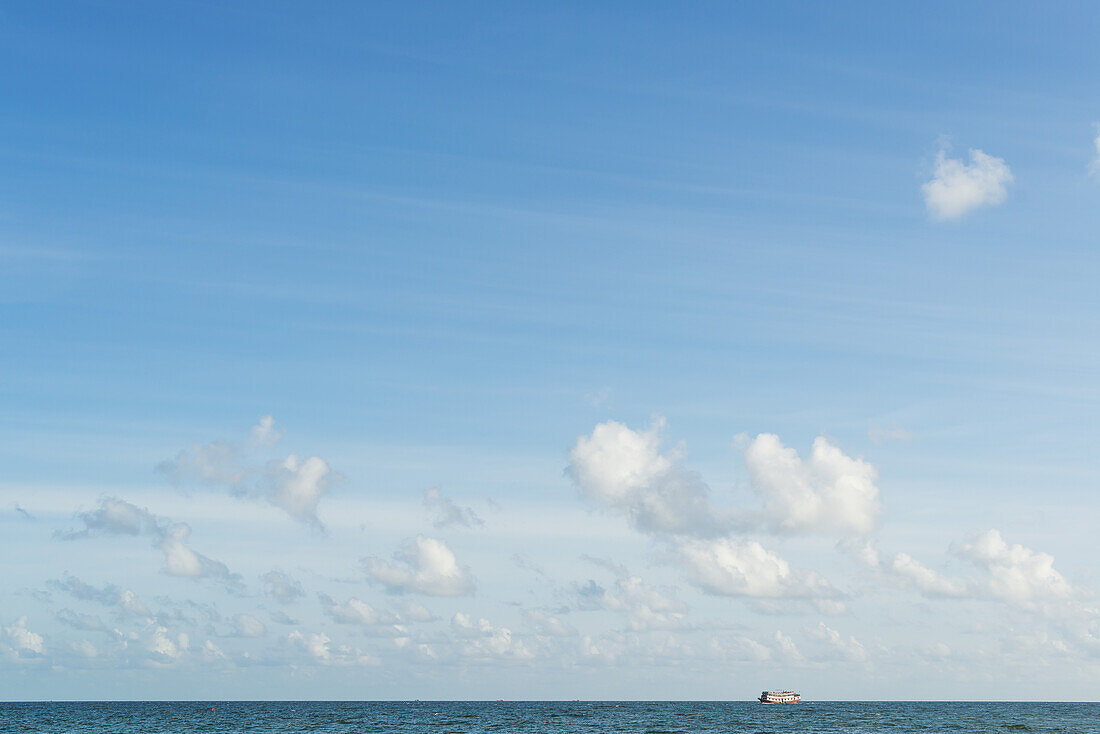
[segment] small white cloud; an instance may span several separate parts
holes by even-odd
[[[1018,544],[1009,545],[997,530],[991,529],[968,542],[960,544],[954,549],[956,554],[971,561],[987,573],[983,583],[987,594],[1009,602],[1024,603],[1040,600],[1068,598],[1072,593],[1072,587],[1053,566],[1054,558],[1049,554],[1035,551]]]
[[[468,528],[480,527],[485,523],[471,508],[459,506],[449,498],[443,496],[438,488],[429,488],[424,495],[424,505],[433,516],[433,525],[438,529],[454,526]]]
[[[102,587],[93,586],[70,574],[65,574],[60,581],[53,581],[49,582],[51,586],[70,595],[79,600],[95,602],[128,614],[144,617],[151,617],[152,613],[132,590],[120,588],[112,584],[107,584]]]
[[[224,581],[229,588],[239,589],[242,585],[240,576],[229,571],[225,564],[195,552],[186,544],[192,528],[185,523],[173,523],[133,504],[117,498],[108,497],[102,499],[98,508],[92,511],[77,514],[86,527],[81,531],[72,531],[62,534],[62,538],[73,539],[103,534],[144,535],[151,536],[155,547],[163,552],[165,557],[164,572],[170,575],[194,578],[210,577]]]
[[[339,477],[321,457],[313,456],[303,459],[292,453],[284,459],[261,464],[257,456],[263,449],[272,447],[282,438],[283,432],[271,415],[261,417],[250,431],[249,440],[232,442],[217,440],[204,444],[194,444],[170,460],[163,462],[156,468],[175,485],[195,484],[224,487],[235,497],[263,498],[295,519],[318,529],[323,529],[317,514],[317,504]]]
[[[636,431],[619,422],[609,421],[597,425],[590,436],[579,436],[571,451],[567,472],[585,496],[610,509],[623,513],[638,530],[645,532],[712,536],[728,530],[731,524],[727,515],[714,506],[709,495],[709,489],[698,474],[685,468],[680,462],[684,450],[676,449],[666,453],[661,450],[664,419],[657,419],[647,430]]]
[[[352,596],[345,602],[339,603],[325,594],[319,594],[319,599],[327,614],[336,622],[342,624],[349,624],[367,627],[393,626],[399,621],[394,615],[377,610],[368,603]]]
[[[82,640],[70,643],[71,648],[77,653],[85,658],[92,659],[98,656],[99,652],[93,643],[88,640]]]
[[[941,149],[937,156],[933,178],[921,187],[928,211],[933,218],[939,220],[956,219],[977,208],[1002,204],[1007,196],[1007,185],[1013,181],[1013,175],[1003,159],[991,156],[978,149],[969,149],[970,163],[947,157],[946,149]]]
[[[753,488],[764,501],[766,519],[775,530],[783,532],[823,532],[830,531],[866,533],[873,529],[881,509],[876,468],[867,462],[849,457],[823,437],[815,439],[809,460],[804,463],[795,450],[785,447],[775,434],[759,434],[745,450],[745,459]]]
[[[825,658],[838,657],[853,662],[865,662],[868,658],[868,652],[864,645],[852,635],[845,636],[821,622],[816,629],[811,630],[811,636],[825,643],[829,651]]]
[[[250,439],[252,444],[258,446],[272,446],[280,440],[284,434],[282,429],[271,415],[265,415],[260,418],[256,426],[253,427],[250,432]]]
[[[234,634],[239,637],[252,638],[263,637],[266,633],[266,627],[262,621],[251,615],[245,614],[238,614],[233,618]]]
[[[540,635],[554,637],[573,637],[578,634],[575,628],[557,617],[535,609],[524,610],[524,616],[529,625]]]
[[[157,626],[153,631],[146,644],[146,649],[151,654],[155,661],[162,663],[174,663],[184,656],[189,646],[189,637],[184,633],[180,633],[174,638],[169,635],[168,629],[162,626]]]
[[[27,628],[27,617],[23,616],[14,621],[11,626],[0,628],[3,634],[3,640],[16,657],[38,657],[43,655],[46,650],[43,637]]]
[[[164,572],[170,575],[191,578],[213,578],[224,582],[230,588],[239,589],[242,585],[241,575],[232,573],[225,564],[195,552],[186,544],[192,529],[185,523],[176,523],[165,530],[160,536],[157,546],[164,554],[165,558]]]
[[[268,466],[265,477],[268,489],[267,496],[271,503],[287,512],[291,517],[319,529],[323,526],[317,516],[317,505],[323,495],[332,485],[336,478],[325,461],[319,457],[313,456],[301,461],[295,454],[291,454],[281,462],[275,462]]]
[[[305,651],[315,661],[324,663],[329,661],[332,657],[329,645],[332,639],[323,633],[310,633],[306,635],[296,629],[288,635],[288,640],[292,645]]]
[[[372,557],[362,559],[364,569],[368,577],[380,583],[393,593],[416,592],[436,596],[461,596],[474,593],[475,583],[467,568],[459,565],[454,554],[442,540],[420,536],[396,553],[392,562]]]
[[[675,549],[677,559],[688,575],[690,581],[707,593],[722,596],[745,597],[770,599],[785,598],[828,598],[837,596],[837,591],[816,573],[794,569],[788,562],[754,541],[741,541],[727,538],[712,540],[693,540],[681,542]]]
[[[295,579],[284,573],[274,570],[266,573],[262,577],[265,593],[270,597],[283,604],[288,604],[304,596],[304,591],[300,583]]]
[[[487,619],[481,618],[475,621],[467,615],[459,612],[452,618],[451,629],[464,640],[460,646],[460,652],[465,657],[480,659],[502,658],[507,659],[529,659],[534,657],[534,651],[508,628],[494,625]]]
[[[607,589],[592,580],[576,589],[580,609],[602,609],[626,614],[629,628],[634,631],[669,630],[679,628],[688,610],[686,605],[645,583],[640,577],[632,576],[617,579],[612,589]]]

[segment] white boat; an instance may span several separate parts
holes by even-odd
[[[761,703],[774,704],[790,704],[799,703],[801,700],[800,694],[792,691],[783,691],[779,692],[773,691],[763,691],[758,699]]]

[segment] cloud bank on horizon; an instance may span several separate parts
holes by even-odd
[[[1100,656],[1095,590],[1070,583],[1049,554],[1011,542],[998,530],[976,528],[969,537],[950,539],[939,569],[905,551],[883,552],[880,540],[885,502],[875,467],[819,435],[804,458],[773,434],[738,435],[729,446],[740,447],[746,480],[740,503],[719,502],[699,472],[689,468],[685,443],[665,447],[666,420],[657,417],[644,429],[606,420],[576,439],[566,458],[565,472],[580,495],[576,508],[625,525],[649,546],[648,557],[602,558],[588,554],[581,538],[568,551],[583,564],[570,575],[553,575],[524,561],[506,584],[479,584],[475,576],[502,572],[490,558],[532,552],[521,536],[494,532],[493,523],[434,488],[407,503],[423,507],[422,529],[471,536],[485,552],[469,564],[444,539],[417,533],[388,558],[368,554],[357,564],[331,555],[350,522],[326,523],[327,534],[310,533],[329,514],[319,494],[304,523],[298,513],[286,512],[293,524],[277,530],[319,560],[292,573],[274,567],[250,579],[189,547],[190,524],[168,519],[124,499],[104,496],[93,509],[74,513],[78,527],[55,531],[55,574],[27,591],[37,598],[38,613],[21,611],[0,628],[0,650],[6,663],[28,671],[61,668],[76,674],[121,669],[212,671],[333,668],[444,670],[506,665],[538,670],[664,665],[782,666],[786,670],[849,666],[867,673],[903,664],[939,668],[950,659],[960,670],[991,654],[999,665],[1013,665],[1015,645],[1090,665]],[[1007,646],[1001,653],[959,649],[942,629],[921,643],[860,621],[885,595],[936,605],[944,619],[974,614],[976,609],[1028,623],[1024,634],[1011,625],[999,631]],[[70,551],[94,555],[97,541],[145,538],[163,555],[163,575],[215,584],[146,594],[118,585],[109,567],[97,570],[98,584],[69,573]],[[214,442],[182,452],[172,464],[206,480],[187,503],[193,507],[266,471],[242,468],[240,447]],[[796,563],[784,557],[800,540],[816,550]],[[644,564],[665,583],[657,586],[621,563]],[[516,594],[515,587],[533,569],[540,581],[529,594]],[[232,491],[243,507],[270,495]],[[274,425],[264,416],[251,435]],[[183,471],[164,472],[160,473],[176,483]],[[491,618],[502,613],[515,619],[502,623]],[[556,551],[542,561],[557,564]],[[52,609],[52,624],[40,616]]]

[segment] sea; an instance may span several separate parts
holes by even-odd
[[[191,701],[185,702],[52,702],[0,703],[0,732],[84,732],[128,734],[190,733],[194,732],[325,733],[391,732],[399,734],[459,734],[488,732],[685,734],[694,733],[868,733],[943,732],[961,733],[1024,732],[1100,732],[1100,703],[912,702],[806,702],[795,705],[765,705],[754,702],[444,702],[246,702]]]

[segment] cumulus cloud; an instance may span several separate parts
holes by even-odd
[[[177,662],[187,651],[189,647],[189,636],[185,633],[178,633],[174,637],[169,634],[169,630],[161,625],[154,628],[146,643],[146,649],[153,661],[163,664],[169,664]]]
[[[265,593],[270,597],[283,604],[288,604],[304,596],[304,590],[299,582],[291,576],[275,570],[265,573],[262,577]]]
[[[452,632],[464,639],[459,648],[464,657],[479,659],[529,659],[535,656],[534,650],[518,637],[507,627],[493,625],[489,620],[482,618],[475,620],[460,611],[453,616],[451,623]]]
[[[765,598],[826,598],[838,596],[838,592],[816,573],[795,569],[785,560],[761,546],[758,542],[722,538],[711,540],[689,540],[679,543],[674,551],[678,561],[692,583],[707,593],[722,596]]]
[[[376,658],[358,648],[354,648],[347,646],[332,646],[332,640],[326,633],[304,633],[296,629],[287,636],[287,641],[291,647],[303,653],[307,659],[314,663],[324,665],[373,665],[379,663]]]
[[[823,437],[815,439],[808,462],[804,462],[794,449],[785,447],[775,434],[759,434],[744,451],[753,490],[763,499],[765,519],[774,530],[782,532],[817,532],[866,533],[873,529],[881,510],[879,491],[875,484],[877,473],[873,465],[861,460],[849,457]]]
[[[248,442],[213,441],[205,444],[194,444],[158,466],[158,471],[179,487],[192,484],[225,487],[233,496],[261,498],[284,511],[292,518],[316,529],[324,529],[316,511],[319,501],[339,478],[322,458],[313,455],[304,459],[293,453],[282,459],[261,464],[256,461],[258,451],[271,448],[283,437],[283,431],[271,415],[261,417],[252,429]]]
[[[969,541],[957,545],[953,550],[957,555],[970,561],[986,573],[981,583],[986,593],[995,598],[1017,603],[1066,598],[1072,594],[1072,587],[1053,566],[1054,558],[1049,554],[1035,551],[1018,544],[1008,545],[998,530],[990,529]]]
[[[234,635],[238,637],[251,638],[263,637],[267,632],[266,627],[260,619],[248,614],[238,614],[233,619],[233,623]]]
[[[415,592],[435,596],[461,596],[474,593],[475,582],[468,569],[459,565],[455,555],[442,540],[419,536],[395,554],[392,561],[370,557],[362,558],[363,569],[369,578],[383,585],[392,593]]]
[[[431,488],[425,491],[423,501],[425,506],[433,518],[433,525],[438,529],[454,526],[468,528],[480,527],[485,523],[471,508],[459,506],[449,498],[443,496],[438,488]]]
[[[1,640],[8,649],[9,654],[17,658],[28,658],[39,657],[45,654],[46,650],[43,637],[27,628],[27,616],[22,616],[14,621],[10,626],[0,628],[3,634]]]
[[[301,460],[296,454],[290,454],[286,459],[270,464],[265,474],[266,495],[271,504],[282,509],[293,518],[321,530],[322,525],[317,515],[317,505],[321,498],[333,484],[336,478],[327,463],[319,457],[314,456]]]
[[[933,178],[922,186],[922,191],[928,211],[933,218],[939,220],[956,219],[977,208],[999,205],[1007,198],[1007,185],[1013,181],[1013,175],[1003,159],[991,156],[978,149],[969,149],[969,164],[960,159],[947,158],[947,150],[941,149],[937,156]]]
[[[70,574],[66,574],[58,581],[48,582],[51,586],[77,599],[84,601],[91,601],[116,610],[122,613],[145,617],[151,617],[152,613],[133,591],[128,589],[123,589],[112,584],[107,584],[101,587],[94,586]]]
[[[190,578],[213,578],[226,583],[228,587],[239,588],[242,584],[241,576],[230,572],[225,564],[207,557],[192,550],[186,543],[192,529],[185,523],[176,523],[168,528],[160,537],[158,545],[165,555],[165,574]]]
[[[810,631],[810,635],[825,644],[828,652],[821,658],[828,659],[838,658],[857,663],[866,662],[869,656],[867,649],[858,639],[851,635],[845,636],[836,630],[829,627],[822,622],[818,626]]]
[[[573,637],[578,634],[576,629],[571,625],[557,617],[540,610],[528,609],[523,612],[524,619],[538,635],[553,637]]]
[[[576,589],[579,608],[586,610],[601,609],[626,614],[629,628],[634,631],[659,630],[669,630],[679,628],[688,610],[685,605],[644,582],[640,577],[632,576],[617,579],[612,589],[607,589],[593,580]]]
[[[284,435],[283,429],[279,426],[271,415],[265,415],[260,418],[257,424],[250,430],[250,441],[252,445],[259,446],[271,446],[276,444]]]
[[[146,509],[113,497],[106,497],[101,499],[98,507],[86,512],[78,513],[77,517],[84,523],[84,529],[58,534],[65,539],[74,539],[98,533],[131,535],[154,534],[160,531],[158,519]]]
[[[731,518],[712,504],[709,489],[698,474],[685,468],[681,463],[683,448],[662,452],[662,435],[665,425],[664,419],[658,419],[645,431],[633,430],[620,422],[610,421],[598,424],[590,435],[578,437],[570,453],[567,472],[585,497],[626,516],[634,527],[643,532],[711,536],[727,531],[732,527]]]
[[[1020,545],[1007,543],[999,531],[991,529],[964,542],[952,544],[952,554],[971,563],[979,573],[963,578],[947,577],[905,553],[881,554],[873,540],[846,546],[865,565],[930,598],[964,598],[997,600],[1021,606],[1041,602],[1064,601],[1073,596],[1074,590],[1065,578],[1055,569],[1053,556]]]
[[[346,602],[338,602],[324,593],[317,596],[325,612],[334,622],[341,624],[355,625],[367,629],[372,632],[393,636],[399,636],[406,633],[405,628],[398,624],[400,620],[396,615],[376,609],[368,603],[352,596]]]
[[[144,535],[152,538],[154,547],[163,552],[165,561],[164,572],[169,575],[193,578],[213,578],[224,582],[229,588],[238,589],[243,585],[240,575],[231,573],[225,564],[207,557],[192,550],[187,543],[192,528],[185,523],[173,523],[131,503],[117,498],[108,497],[100,500],[99,506],[91,511],[80,513],[76,516],[85,523],[81,531],[70,531],[60,535],[67,540],[103,534],[112,535]]]

